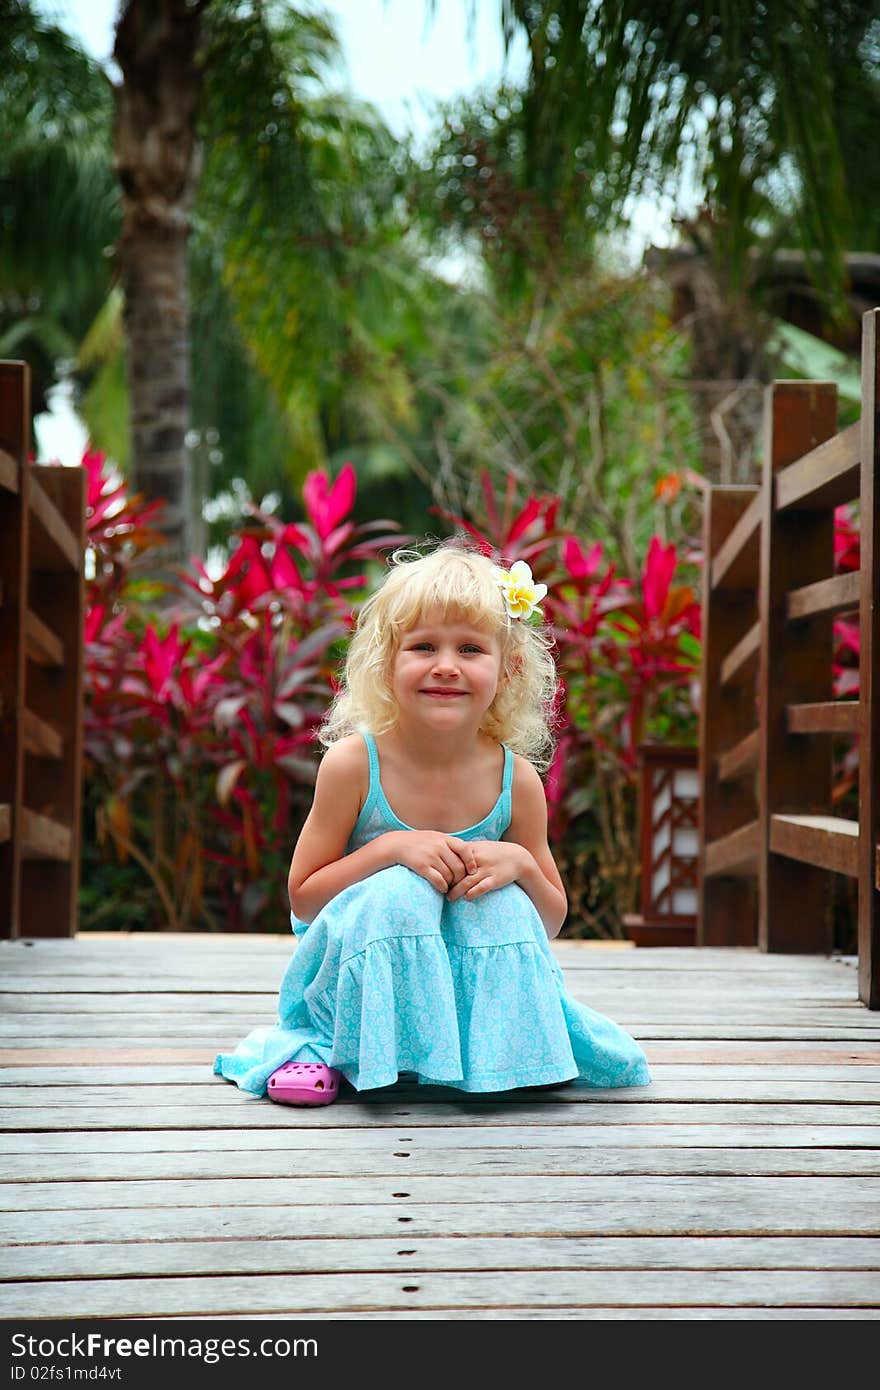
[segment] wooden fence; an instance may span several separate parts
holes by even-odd
[[[85,511],[85,470],[77,467],[46,466],[30,463],[30,372],[25,362],[0,362],[0,936],[65,936],[75,934],[79,855],[82,764],[83,570]]]
[[[861,421],[838,433],[835,384],[777,380],[766,392],[762,486],[708,488],[704,518],[704,630],[700,740],[700,860],[697,940],[700,945],[756,945],[768,952],[824,952],[832,947],[831,876],[842,873],[858,880],[859,997],[870,1009],[880,1008],[880,940],[878,936],[878,704],[875,698],[880,658],[880,516],[878,308],[863,315]],[[832,632],[834,615],[859,614],[859,700],[832,699]],[[859,762],[858,819],[835,815],[832,794],[832,736],[857,737]],[[834,511],[848,501],[859,503],[860,571],[834,575]]]

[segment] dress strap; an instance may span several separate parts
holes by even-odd
[[[365,727],[361,726],[359,731],[364,740],[368,755],[369,765],[369,783],[365,800],[352,833],[353,838],[357,836],[367,824],[377,804],[381,803],[382,793],[378,752],[373,736]]]
[[[502,792],[510,792],[512,782],[514,767],[514,755],[507,745],[502,745],[504,749],[504,761],[502,787]]]
[[[365,742],[369,760],[370,782],[368,798],[371,798],[375,787],[379,784],[379,767],[378,752],[373,735],[365,727],[361,727],[360,731]]]

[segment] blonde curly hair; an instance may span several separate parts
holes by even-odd
[[[552,640],[543,626],[509,618],[500,587],[493,575],[494,561],[458,540],[441,543],[424,555],[414,548],[396,550],[391,557],[391,568],[379,588],[362,604],[347,652],[342,682],[319,732],[319,740],[326,746],[364,727],[375,736],[393,728],[399,715],[392,689],[392,665],[402,635],[417,626],[429,610],[441,612],[444,621],[459,618],[494,636],[502,649],[498,691],[480,726],[482,731],[545,770],[553,754],[551,720],[558,675],[551,652]]]

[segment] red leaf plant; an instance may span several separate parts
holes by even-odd
[[[481,552],[509,566],[518,560],[526,560],[536,578],[547,583],[547,573],[552,568],[555,551],[566,533],[556,526],[560,503],[558,498],[529,496],[523,504],[516,498],[516,483],[512,475],[508,475],[503,502],[499,499],[489,473],[484,470],[479,476],[483,508],[481,518],[472,519],[436,506],[429,509],[465,532]]]
[[[315,735],[333,692],[335,649],[351,629],[352,607],[365,583],[364,564],[405,539],[392,521],[356,524],[350,516],[357,492],[354,471],[348,464],[333,485],[323,473],[310,473],[303,491],[307,521],[290,525],[254,509],[254,525],[241,527],[227,566],[215,577],[197,560],[178,574],[183,600],[151,616],[129,582],[132,565],[159,539],[148,533],[157,508],[147,509],[99,471],[96,455],[90,455],[96,562],[87,615],[87,768],[100,792],[96,827],[103,844],[140,866],[150,881],[161,915],[156,924],[179,929],[194,925],[227,930],[284,929],[286,872],[298,822],[305,816],[319,756]]]
[[[618,635],[617,648],[606,646],[606,654],[619,673],[628,693],[628,704],[621,726],[621,748],[627,766],[634,767],[638,745],[645,736],[651,704],[663,688],[692,682],[698,668],[698,645],[701,629],[701,609],[691,585],[673,585],[678,559],[674,542],[666,546],[655,535],[650,542],[640,582],[641,593],[626,599],[609,627]]]

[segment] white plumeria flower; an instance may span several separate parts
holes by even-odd
[[[542,616],[539,604],[547,592],[547,585],[534,582],[529,564],[522,560],[517,560],[509,571],[493,566],[493,576],[501,588],[508,614],[512,619],[527,619],[534,611]]]

